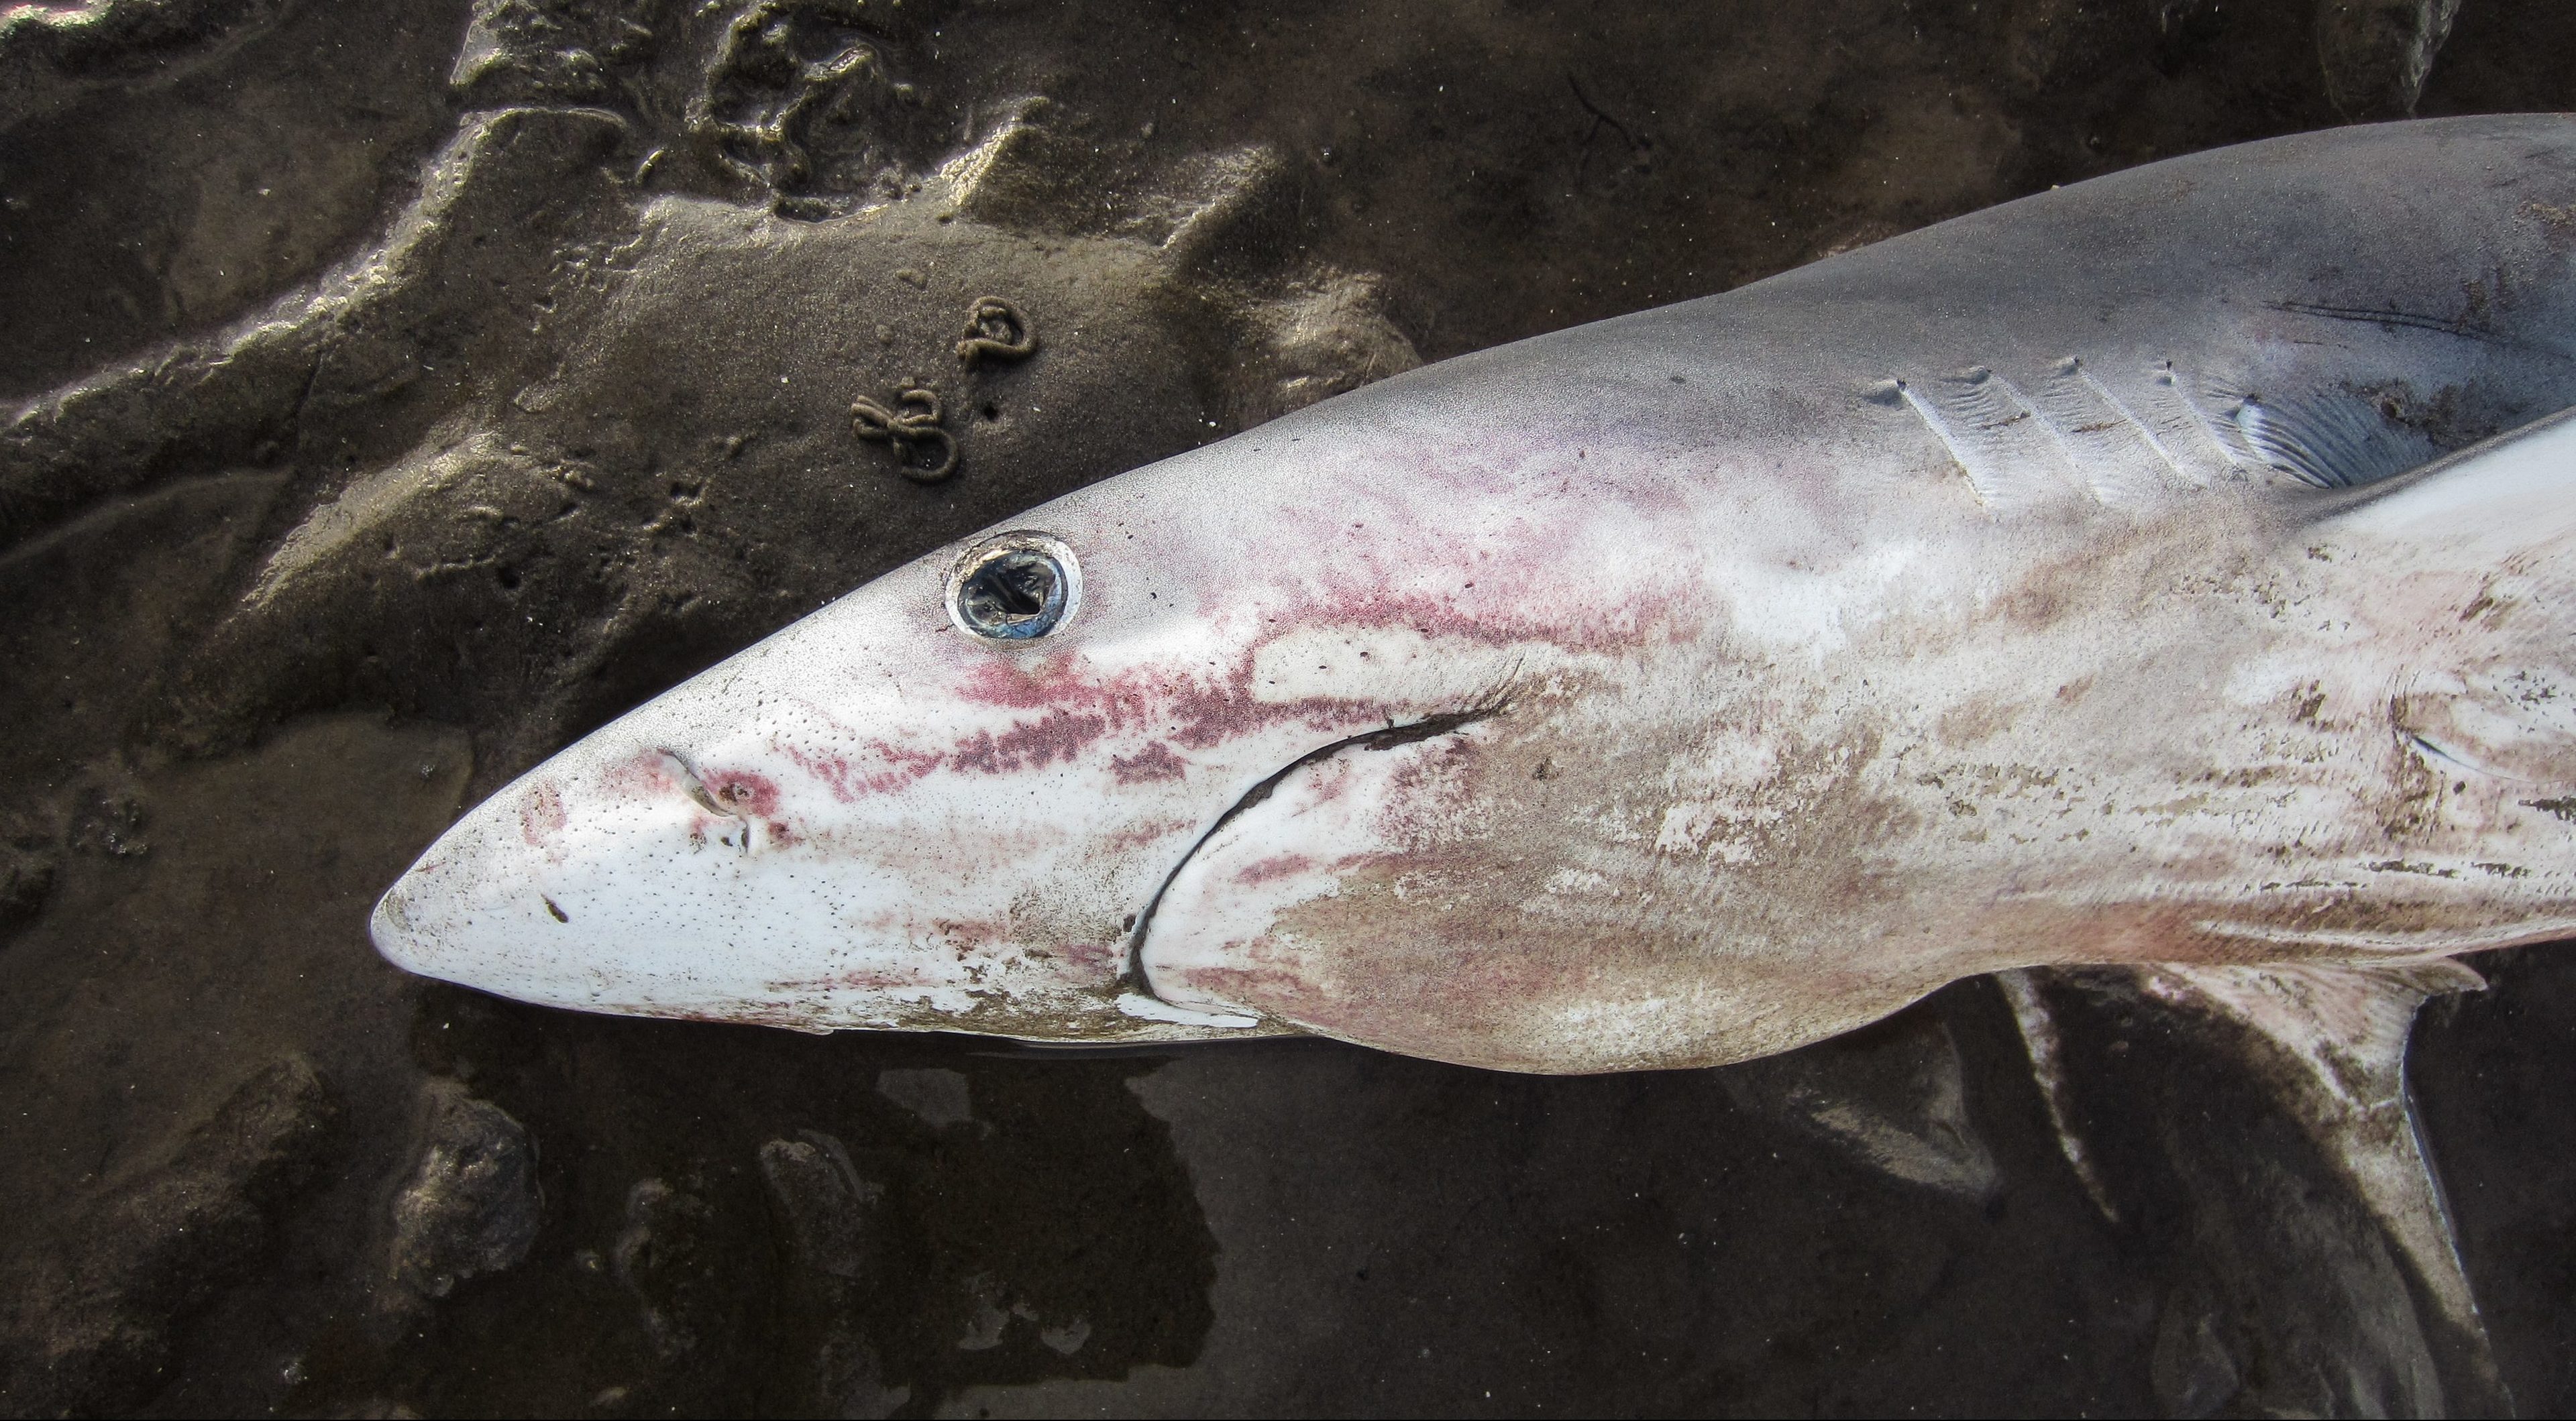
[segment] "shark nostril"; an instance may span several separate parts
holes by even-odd
[[[949,610],[954,624],[971,635],[993,641],[1022,641],[1047,636],[1071,618],[1079,599],[1079,572],[1071,550],[1058,540],[1042,534],[1012,532],[980,544],[957,562],[948,581]]]
[[[676,777],[681,787],[691,800],[708,813],[729,818],[739,818],[739,811],[727,804],[719,802],[688,760],[675,751],[665,748],[660,752],[677,771]]]

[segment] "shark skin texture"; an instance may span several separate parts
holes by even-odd
[[[589,1010],[794,1026],[932,1028],[1065,1041],[1169,1041],[1297,1031],[1504,1070],[1593,1071],[1716,1064],[1784,1050],[1871,1021],[1960,976],[2038,966],[2401,965],[2576,932],[2576,671],[2568,661],[2576,434],[2547,418],[2576,402],[2576,120],[2549,116],[2394,124],[2288,138],[2156,164],[1977,213],[1737,290],[1423,367],[1039,507],[997,529],[1045,534],[1079,567],[1070,614],[1047,636],[996,642],[962,632],[948,603],[966,541],[886,576],[591,734],[464,816],[383,899],[373,935],[397,965],[521,999]]]

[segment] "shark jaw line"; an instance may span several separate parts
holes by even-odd
[[[1502,715],[1509,711],[1508,684],[1472,707],[1344,737],[1303,753],[1266,776],[1214,819],[1166,873],[1127,936],[1124,965],[1117,981],[1117,989],[1175,1011],[1192,1011],[1167,1002],[1154,987],[1143,962],[1143,951],[1152,923],[1170,887],[1200,850],[1234,819],[1266,802],[1288,777],[1304,767],[1354,749],[1384,750],[1434,739]]]

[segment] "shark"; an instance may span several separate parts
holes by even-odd
[[[381,899],[372,939],[405,970],[564,1009],[820,1029],[938,1029],[1052,1042],[1160,1043],[1299,1033],[1496,1070],[1586,1072],[1717,1065],[1784,1051],[1870,1023],[1961,977],[1998,975],[2047,1074],[2050,1030],[2034,973],[2110,970],[2273,1040],[2287,1081],[2455,1319],[2474,1316],[2403,1112],[2402,1049],[2418,1002],[2478,982],[2461,954],[2576,935],[2576,117],[2403,122],[2294,136],[2150,164],[1947,221],[1723,293],[1437,362],[1091,486],[891,572],[587,735],[463,815]]]

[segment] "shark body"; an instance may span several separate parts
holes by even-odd
[[[463,817],[382,900],[378,947],[409,970],[573,1009],[833,1028],[933,1028],[1074,1041],[1157,1041],[1307,1031],[1419,1056],[1518,1070],[1589,1071],[1727,1063],[1837,1034],[1971,973],[2082,964],[2388,974],[2421,985],[2453,953],[2576,934],[2576,432],[2551,418],[2576,402],[2576,119],[2535,117],[2400,124],[2291,138],[2165,162],[2005,205],[1715,296],[1440,362],[1079,492],[872,583],[575,743]]]

